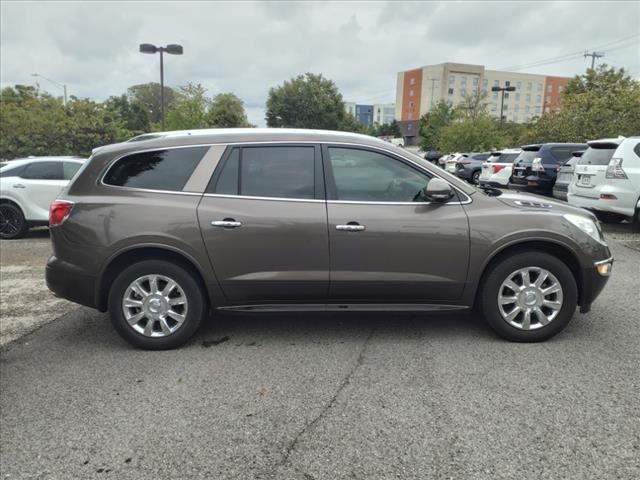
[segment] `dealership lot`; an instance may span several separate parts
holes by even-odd
[[[640,474],[640,384],[636,370],[640,360],[640,305],[637,270],[640,263],[640,235],[626,224],[604,226],[616,261],[612,279],[590,313],[577,316],[563,333],[543,344],[513,344],[498,339],[473,315],[426,316],[377,314],[357,315],[222,316],[203,328],[182,350],[149,353],[129,347],[113,330],[106,315],[48,297],[40,272],[49,248],[46,232],[32,234],[28,240],[2,243],[2,321],[14,317],[39,317],[38,322],[14,328],[14,336],[45,324],[36,331],[6,345],[0,353],[2,478],[293,478],[310,479],[363,478],[637,478]]]

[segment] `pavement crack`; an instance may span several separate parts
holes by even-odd
[[[280,461],[274,466],[273,471],[274,475],[278,468],[287,464],[291,455],[297,447],[302,436],[312,429],[323,418],[336,402],[340,394],[349,384],[355,372],[364,362],[365,354],[375,331],[375,327],[373,327],[366,338],[361,347],[355,362],[347,373],[343,378],[338,387],[329,401],[311,421],[307,423],[303,427],[288,444],[284,450],[284,454]],[[313,478],[307,472],[308,478]]]

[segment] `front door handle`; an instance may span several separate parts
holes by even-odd
[[[22,189],[26,188],[26,186],[22,184],[15,184],[14,183],[13,188],[18,188]]]
[[[212,221],[211,224],[212,226],[226,228],[230,229],[232,228],[236,228],[241,227],[242,223],[231,218],[225,218],[224,220],[218,221]]]
[[[363,225],[361,225],[356,222],[349,222],[346,224],[336,225],[336,229],[342,231],[348,231],[352,232],[363,231],[367,228]]]

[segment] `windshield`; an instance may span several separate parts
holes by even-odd
[[[578,165],[608,165],[617,147],[615,144],[608,144],[604,145],[598,145],[590,146],[578,161]]]

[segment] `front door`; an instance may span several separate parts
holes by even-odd
[[[211,182],[198,208],[198,219],[207,251],[214,270],[229,304],[280,303],[324,303],[327,297],[329,278],[329,259],[326,204],[325,200],[319,147],[312,145],[248,145],[228,148],[214,174]]]
[[[328,200],[327,205],[331,260],[330,301],[337,302],[391,303],[452,301],[460,298],[466,277],[469,254],[469,237],[467,217],[457,197],[445,204],[428,202],[420,193],[430,178],[428,174],[402,159],[374,150],[329,145],[323,151],[327,180]]]

